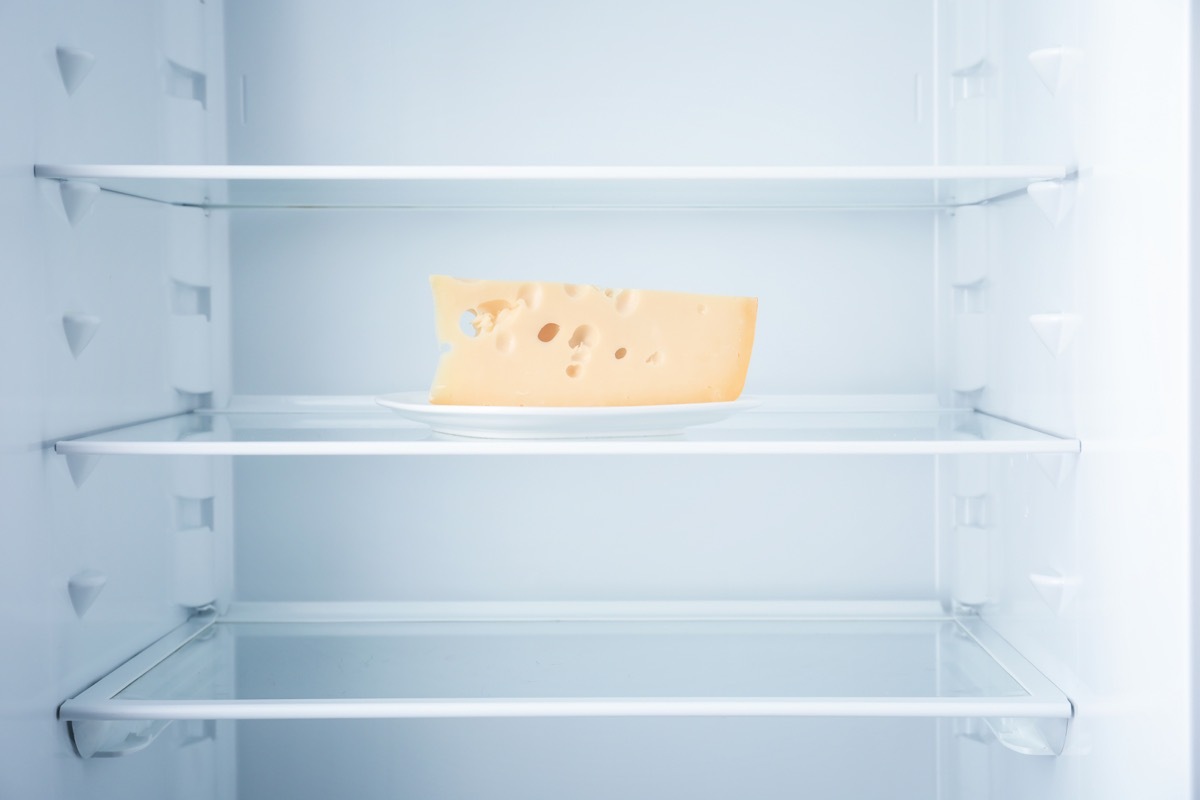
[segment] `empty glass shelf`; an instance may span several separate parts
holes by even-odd
[[[385,411],[266,413],[192,413],[57,442],[56,452],[68,456],[123,455],[490,455],[651,454],[930,454],[1068,454],[1080,451],[1079,440],[1057,437],[973,411],[824,412],[783,410],[765,405],[718,423],[693,427],[680,434],[638,437],[561,439],[484,439],[444,435]]]
[[[807,619],[632,621],[578,621],[232,622],[203,617],[192,620],[60,708],[60,717],[72,721],[131,720],[615,716],[891,716],[1067,719],[1072,713],[1068,699],[982,622],[950,619]]]
[[[316,166],[294,165],[36,165],[34,174],[47,179],[89,182],[113,192],[166,203],[217,208],[270,207],[420,207],[510,208],[611,207],[749,207],[786,208],[955,206],[978,203],[1024,190],[1031,182],[1068,179],[1068,169],[1058,165],[956,166],[667,166]]]

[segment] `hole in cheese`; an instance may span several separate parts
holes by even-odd
[[[617,349],[614,355],[617,360],[623,359],[627,353],[627,349],[623,347]]]
[[[559,332],[560,326],[555,323],[548,323],[540,329],[537,338],[541,341],[547,343],[553,340]]]
[[[656,351],[646,358],[645,363],[651,365],[658,365],[663,363],[664,357],[660,351]]]
[[[459,327],[462,333],[469,337],[474,337],[479,333],[475,325],[476,315],[474,311],[470,310],[466,310],[461,315],[459,321]]]
[[[583,367],[579,364],[571,364],[566,367],[566,373],[568,377],[574,378],[579,376]]]
[[[569,346],[574,349],[581,346],[589,348],[594,346],[597,342],[599,337],[596,329],[589,325],[585,324],[577,327],[573,333],[569,342]]]

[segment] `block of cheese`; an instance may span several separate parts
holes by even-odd
[[[603,289],[590,285],[462,279],[432,276],[437,335],[444,348],[429,397],[433,404],[516,406],[613,406],[712,402],[737,400],[743,389],[755,334],[757,299],[629,289]]]

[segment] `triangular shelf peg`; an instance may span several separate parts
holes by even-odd
[[[76,489],[82,487],[94,469],[99,459],[99,455],[81,454],[70,454],[65,456],[67,467]]]
[[[1035,454],[1034,459],[1040,469],[1053,486],[1059,487],[1073,470],[1078,460],[1078,455],[1073,453],[1061,454]]]
[[[95,62],[95,57],[92,53],[78,48],[63,46],[58,46],[56,50],[56,59],[62,82],[68,95],[73,95],[92,70]]]
[[[1056,358],[1062,356],[1070,346],[1076,334],[1081,323],[1080,315],[1069,313],[1042,313],[1030,315],[1029,321],[1037,335],[1045,346]]]
[[[1039,79],[1052,96],[1056,96],[1074,81],[1079,66],[1082,60],[1082,52],[1076,48],[1064,47],[1052,47],[1029,52],[1028,59]]]
[[[77,359],[86,348],[95,335],[101,323],[101,318],[91,315],[76,313],[68,313],[63,316],[62,321],[65,335],[72,355]]]
[[[71,577],[68,582],[68,593],[77,617],[82,618],[93,604],[107,583],[107,575],[91,568],[80,572]]]
[[[1054,569],[1048,569],[1041,572],[1031,573],[1028,577],[1029,581],[1042,599],[1054,612],[1060,614],[1071,604],[1078,592],[1080,582],[1078,578],[1069,577]]]
[[[67,218],[72,226],[76,226],[90,211],[101,190],[97,184],[79,181],[62,181],[59,186],[62,204]]]
[[[1074,181],[1038,181],[1030,184],[1027,188],[1027,193],[1052,226],[1057,227],[1066,219],[1075,203],[1077,189]]]

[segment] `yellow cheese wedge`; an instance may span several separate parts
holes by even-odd
[[[758,299],[627,289],[603,289],[588,285],[460,279],[433,275],[437,335],[444,348],[430,394],[430,403],[457,405],[536,406],[610,406],[732,401],[741,395],[752,351]]]

